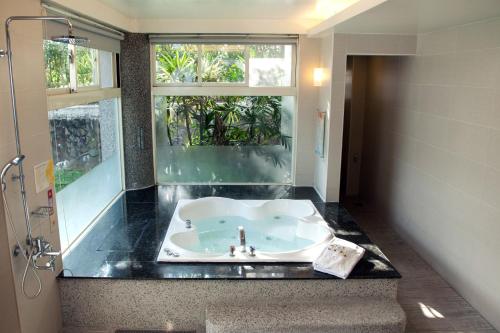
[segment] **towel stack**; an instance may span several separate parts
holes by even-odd
[[[338,238],[334,238],[325,248],[313,263],[313,268],[318,271],[336,276],[343,279],[347,278],[355,266],[364,255],[365,249],[351,242]]]

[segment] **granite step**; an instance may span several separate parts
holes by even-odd
[[[345,298],[336,298],[332,302],[323,301],[315,303],[309,302],[302,304],[250,304],[246,306],[220,305],[213,305],[207,308],[206,315],[206,333],[337,333],[400,333],[404,332],[406,324],[406,315],[395,299],[391,298],[347,297]]]

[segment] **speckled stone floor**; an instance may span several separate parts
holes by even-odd
[[[391,260],[403,277],[400,281],[398,292],[398,300],[407,315],[407,327],[406,332],[417,333],[439,332],[456,333],[493,333],[497,331],[464,299],[407,244],[390,226],[385,223],[376,210],[371,207],[352,204],[346,204],[347,209],[360,226]]]

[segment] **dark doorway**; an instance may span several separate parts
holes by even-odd
[[[340,194],[340,203],[359,204],[370,201],[377,191],[384,191],[381,187],[377,185],[379,180],[387,176],[390,164],[381,162],[391,147],[393,138],[387,138],[387,125],[393,121],[398,109],[397,98],[401,72],[400,64],[404,57],[392,56],[347,56],[344,112]]]

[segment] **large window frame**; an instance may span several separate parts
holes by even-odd
[[[84,233],[88,231],[103,213],[124,193],[125,185],[124,149],[123,140],[122,116],[121,99],[121,90],[118,83],[118,51],[113,51],[110,49],[99,48],[99,45],[91,45],[87,48],[94,51],[93,58],[94,64],[93,69],[93,84],[86,86],[78,85],[77,78],[77,66],[78,62],[76,61],[77,47],[74,45],[68,45],[68,52],[69,80],[68,85],[62,88],[46,88],[47,100],[47,107],[48,111],[67,108],[72,106],[85,105],[107,100],[116,100],[117,133],[116,131],[120,168],[120,192],[116,194],[94,218],[81,230],[80,234],[73,239],[69,239],[67,235],[61,234],[60,237],[65,237],[68,241],[62,255],[66,255],[73,245]],[[102,57],[106,53],[110,55],[102,64]],[[101,71],[101,64],[109,70]],[[64,211],[64,207],[58,207],[62,209],[59,214]],[[55,192],[56,199],[59,193]],[[105,79],[102,75],[106,75]]]
[[[250,56],[249,47],[253,45],[264,44],[273,44],[272,41],[264,43],[249,42],[236,44],[238,45],[242,45],[246,48],[244,52],[245,58],[245,78],[244,82],[203,82],[202,73],[202,45],[229,45],[237,43],[224,43],[224,41],[220,41],[218,42],[211,42],[197,43],[197,82],[174,82],[170,83],[157,81],[156,60],[156,46],[169,43],[153,42],[150,43],[150,53],[152,86],[155,88],[164,87],[210,87],[227,88],[231,87],[236,88],[263,89],[268,89],[272,90],[277,89],[286,89],[289,91],[296,86],[297,58],[297,47],[296,43],[277,43],[284,45],[290,45],[292,49],[291,76],[290,86],[274,87],[256,87],[250,86]],[[181,42],[173,42],[169,44],[191,44],[193,43]]]
[[[158,177],[156,130],[155,100],[155,96],[289,96],[294,97],[294,119],[297,119],[298,101],[298,94],[297,79],[298,71],[297,66],[298,42],[298,38],[286,42],[280,41],[274,43],[272,38],[261,40],[253,40],[250,38],[243,42],[226,41],[222,38],[208,42],[203,40],[193,42],[199,44],[198,49],[201,50],[201,45],[206,44],[211,45],[242,44],[246,44],[245,59],[245,83],[228,83],[202,82],[201,67],[201,62],[199,58],[202,52],[198,50],[198,78],[197,82],[173,83],[156,82],[156,55],[155,48],[157,44],[193,44],[192,39],[184,41],[179,41],[159,42],[150,37],[150,70],[152,103],[151,101],[152,123],[153,145],[153,152],[155,183],[161,185],[169,183],[159,182]],[[291,78],[290,86],[250,86],[249,81],[250,70],[249,69],[249,57],[248,46],[258,44],[273,44],[292,45]],[[291,184],[295,184],[296,176],[296,148],[292,149],[291,170]],[[292,146],[296,147],[297,141],[297,122],[293,121],[293,127]],[[255,185],[268,185],[268,183],[222,183],[226,185],[246,185],[250,184]]]
[[[95,54],[95,66],[93,75],[96,81],[91,85],[80,85],[78,82],[78,72],[77,49],[78,46],[67,44],[68,51],[69,77],[68,86],[59,88],[46,88],[46,92],[48,96],[71,94],[87,92],[93,92],[108,89],[117,89],[117,75],[116,52],[105,51],[112,54],[112,67],[113,87],[109,88],[105,88],[101,87],[102,82],[101,81],[100,54],[104,51],[96,48],[86,47],[96,53]]]

